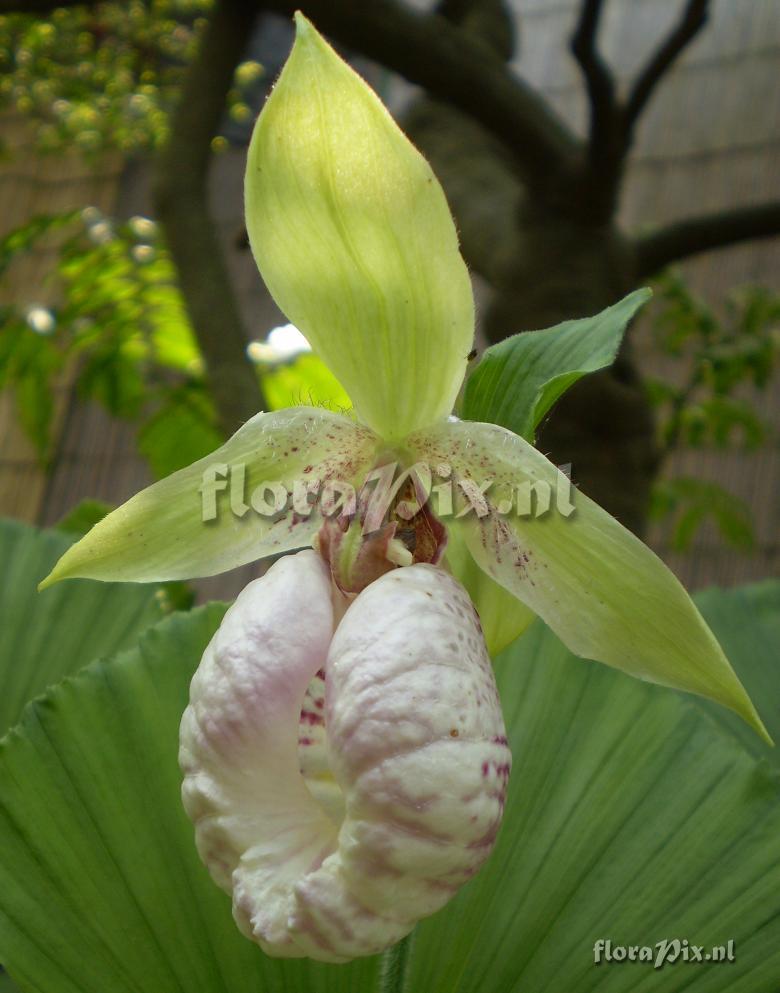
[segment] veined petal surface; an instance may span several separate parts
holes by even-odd
[[[766,732],[750,700],[713,635],[679,581],[649,548],[583,493],[569,490],[567,478],[528,442],[504,428],[482,422],[446,422],[407,438],[405,444],[415,459],[452,466],[453,477],[482,486],[491,480],[479,517],[476,509],[452,525],[466,528],[468,545],[477,562],[489,575],[541,616],[573,653],[611,665],[641,679],[699,694],[732,708],[765,737]],[[541,516],[521,516],[517,486],[527,486],[547,487],[552,507]],[[567,517],[556,504],[558,494],[568,494],[575,508]],[[497,508],[502,501],[512,501],[512,509],[502,514]]]
[[[398,128],[376,95],[299,14],[294,49],[256,125],[249,151],[245,187],[247,228],[254,256],[264,280],[280,308],[303,333],[346,389],[361,420],[388,440],[394,440],[449,413],[463,378],[475,326],[470,278],[459,252],[456,232],[445,197],[429,165]]]
[[[491,850],[501,821],[511,761],[494,677],[475,612],[464,589],[442,569],[422,564],[398,569],[371,583],[350,605],[330,639],[334,621],[329,570],[313,550],[281,560],[242,592],[206,651],[191,688],[191,701],[182,721],[180,757],[185,807],[195,825],[199,851],[216,882],[232,894],[234,915],[241,930],[271,955],[339,962],[380,952],[407,934],[419,919],[436,911],[479,869]],[[310,743],[320,753],[324,728],[330,772],[343,795],[343,809],[318,791],[313,777],[326,771],[301,760],[308,725],[318,728]],[[324,721],[305,717],[319,698],[317,672],[325,676]]]
[[[145,489],[102,520],[63,556],[43,585],[71,577],[144,582],[210,576],[269,555],[307,546],[322,522],[316,505],[305,515],[294,511],[295,482],[313,489],[323,493],[328,482],[360,482],[380,443],[372,432],[344,416],[316,408],[298,407],[254,416],[215,452]],[[287,509],[273,510],[284,488],[290,494]]]

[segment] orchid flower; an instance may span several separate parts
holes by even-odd
[[[44,584],[71,577],[144,582],[209,576],[266,556],[292,552],[241,593],[209,646],[194,679],[180,734],[185,806],[195,824],[198,848],[216,883],[231,893],[237,925],[271,954],[341,961],[387,948],[442,905],[487,857],[500,821],[510,760],[484,633],[493,653],[539,615],[574,653],[648,680],[708,697],[734,709],[765,735],[760,719],[718,644],[681,585],[651,550],[581,492],[570,509],[533,518],[504,512],[498,496],[521,484],[545,483],[557,493],[566,477],[525,439],[501,427],[451,417],[475,334],[471,284],[444,195],[430,168],[365,84],[299,14],[295,46],[252,134],[246,177],[246,218],[253,254],[274,300],[343,384],[354,405],[353,415],[304,406],[256,415],[212,455],[147,488],[104,519],[64,555]],[[395,463],[412,473],[377,527],[365,529],[367,483]],[[469,503],[446,518],[423,484],[424,466],[456,482]],[[355,485],[359,501],[331,515],[308,497],[334,480]],[[274,503],[278,493],[293,493],[293,503]]]
[[[475,873],[490,852],[499,827],[511,761],[493,673],[475,611],[461,585],[442,569],[421,563],[384,574],[358,595],[339,622],[328,567],[314,550],[283,558],[242,591],[207,649],[191,686],[191,702],[182,720],[180,757],[185,808],[196,826],[197,846],[215,881],[233,896],[234,917],[242,931],[272,955],[340,962],[381,951],[409,933],[419,919],[437,910]]]

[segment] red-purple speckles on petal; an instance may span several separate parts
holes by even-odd
[[[230,609],[195,679],[193,704],[207,714],[224,707],[226,670],[237,675],[223,725],[237,719],[240,733],[230,754],[221,754],[206,735],[186,736],[192,722],[185,714],[182,767],[199,838],[224,838],[229,858],[216,865],[219,885],[232,893],[236,919],[242,931],[275,956],[307,956],[333,962],[378,952],[404,937],[418,920],[438,910],[485,862],[498,830],[510,766],[505,731],[487,651],[463,588],[448,574],[432,565],[413,565],[390,572],[359,593],[340,620],[333,616],[332,585],[321,558],[310,550],[280,561]],[[251,630],[244,655],[240,639]],[[317,604],[322,614],[312,634]]]

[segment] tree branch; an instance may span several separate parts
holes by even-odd
[[[589,155],[592,163],[596,164],[610,152],[615,124],[615,89],[612,74],[598,51],[597,42],[598,29],[604,0],[583,0],[578,23],[571,41],[571,50],[581,69],[586,85],[590,104]]]
[[[550,181],[576,166],[582,145],[542,95],[510,71],[501,57],[438,14],[417,12],[398,0],[287,0],[233,0],[242,11],[268,9],[290,17],[299,6],[323,30],[339,42],[393,70],[476,119],[514,153],[522,177],[537,189],[549,187]],[[0,12],[27,10],[41,13],[59,6],[77,6],[73,0],[0,0]]]
[[[624,112],[624,126],[629,143],[635,125],[656,87],[681,53],[703,28],[707,21],[709,12],[709,0],[687,0],[686,6],[678,24],[651,58],[640,74],[629,95]]]
[[[732,210],[699,218],[686,219],[652,234],[636,239],[637,278],[646,278],[654,275],[671,263],[696,254],[750,240],[780,236],[780,201],[763,205]]]
[[[614,216],[627,156],[631,148],[636,123],[659,83],[680,54],[706,23],[710,0],[688,0],[677,26],[666,38],[640,73],[624,104],[616,99],[613,76],[597,50],[597,36],[604,0],[583,0],[577,27],[570,47],[584,74],[590,105],[590,131],[587,168],[579,174],[581,185],[577,202],[584,211],[583,216],[593,222],[608,223]]]
[[[299,6],[318,28],[345,45],[391,69],[477,120],[513,153],[520,173],[531,186],[546,188],[551,180],[575,165],[582,146],[544,98],[511,71],[497,54],[440,15],[417,12],[397,0],[373,0],[369,3],[356,3],[352,0],[269,0],[267,7],[288,16]]]
[[[510,61],[515,53],[516,43],[516,33],[513,12],[508,9],[506,0],[440,0],[433,9],[436,14],[445,18],[475,39],[488,46],[505,62]]]
[[[185,304],[206,364],[207,381],[216,405],[220,426],[227,435],[233,432],[262,406],[262,399],[256,376],[246,356],[246,335],[221,248],[209,210],[207,181],[211,156],[211,141],[219,126],[236,65],[240,61],[255,18],[255,6],[235,0],[221,0],[215,6],[198,51],[187,72],[178,106],[172,118],[170,137],[159,159],[154,193],[155,205],[175,264]]]

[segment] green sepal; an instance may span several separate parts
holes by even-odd
[[[427,162],[402,133],[376,95],[330,47],[302,15],[297,14],[297,39],[286,65],[256,124],[249,151],[245,185],[247,229],[257,266],[278,306],[306,337],[348,393],[361,420],[389,442],[448,415],[464,377],[475,326],[470,278],[459,252],[456,231],[444,194]]]

